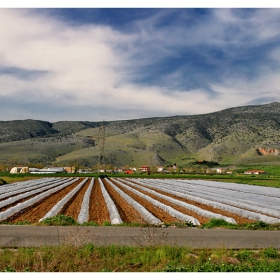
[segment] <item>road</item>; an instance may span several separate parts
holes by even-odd
[[[65,243],[79,244],[91,242],[97,245],[106,245],[115,244],[127,246],[142,246],[163,244],[175,246],[185,246],[193,248],[212,248],[243,249],[266,248],[271,247],[280,248],[280,231],[250,230],[205,229],[195,228],[148,228],[126,227],[85,227],[67,226],[63,227],[47,226],[30,226],[8,225],[0,225],[0,247],[27,247],[32,246],[36,247],[49,245],[53,246]]]

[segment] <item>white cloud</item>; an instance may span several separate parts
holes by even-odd
[[[234,16],[230,10],[215,10],[214,17],[195,26],[185,27],[167,27],[160,30],[155,28],[154,24],[165,12],[155,16],[151,19],[135,22],[140,33],[128,34],[122,33],[107,26],[101,26],[90,24],[79,26],[69,26],[65,23],[46,16],[33,14],[28,10],[0,9],[1,24],[0,29],[0,67],[22,71],[24,75],[0,74],[0,96],[8,98],[14,102],[37,103],[43,103],[47,107],[59,109],[59,105],[83,108],[90,105],[97,110],[91,114],[98,120],[100,115],[99,107],[114,111],[116,115],[104,112],[104,118],[118,119],[125,118],[124,110],[132,110],[127,115],[129,119],[135,111],[134,118],[138,118],[141,110],[141,118],[146,110],[146,117],[153,116],[158,112],[165,115],[192,114],[201,114],[244,104],[255,98],[263,92],[274,92],[272,97],[277,98],[280,87],[277,72],[272,75],[270,69],[262,69],[267,74],[258,81],[250,81],[240,78],[236,80],[230,79],[224,80],[219,84],[212,84],[212,89],[217,92],[217,96],[212,96],[203,89],[199,89],[187,91],[172,90],[158,86],[138,85],[131,82],[134,75],[145,67],[151,65],[167,54],[177,56],[173,46],[195,46],[199,44],[210,44],[219,46],[233,44],[225,39],[225,28],[232,23],[240,27],[241,32],[235,39],[234,43],[242,45],[242,38],[261,27],[265,29],[263,22],[268,21],[270,26],[266,32],[259,31],[254,35],[256,39],[276,36],[278,12],[273,12],[271,18],[264,12],[259,12],[244,25],[244,20]],[[180,73],[174,72],[169,75],[170,85],[180,79]],[[42,71],[32,78],[26,79],[23,71]],[[14,117],[2,111],[0,117],[2,119]],[[22,111],[22,118],[30,117],[31,113]],[[34,118],[43,119],[37,116],[41,112],[34,111]],[[87,114],[78,116],[85,120],[89,119]],[[47,120],[55,119],[54,111]],[[57,117],[61,119],[61,114],[57,110]],[[276,51],[270,57],[278,56]]]

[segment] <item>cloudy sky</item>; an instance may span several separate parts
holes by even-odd
[[[0,120],[37,119],[50,121],[69,120],[86,120],[90,121],[132,119],[146,117],[201,114],[238,106],[264,104],[280,100],[280,9],[202,8],[29,8],[9,8],[1,7],[0,12]]]

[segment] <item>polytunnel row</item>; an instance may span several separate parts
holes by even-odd
[[[41,184],[36,184],[23,188],[25,189],[11,190],[10,192],[6,192],[0,195],[0,198],[1,200],[6,198],[9,197],[10,197],[10,199],[14,198],[10,196],[16,195],[14,196],[21,197],[18,195],[22,195],[24,198],[42,191],[48,188],[50,188],[60,184],[64,181],[67,181],[64,179],[60,179],[62,180],[56,180],[53,182],[55,180],[50,181],[42,182],[39,183]],[[34,190],[34,192],[32,193],[30,192]],[[29,193],[30,195],[28,195]],[[1,205],[1,201],[0,203]]]
[[[162,222],[161,220],[157,218],[151,213],[143,206],[128,195],[121,190],[119,188],[106,178],[105,177],[106,182],[117,192],[118,192],[121,197],[125,199],[127,203],[133,206],[135,210],[137,210],[142,217],[147,223],[152,224],[159,225],[157,224],[162,224]]]
[[[251,209],[266,214],[278,217],[280,214],[280,199],[276,197],[270,197],[255,193],[241,192],[243,191],[221,188],[216,188],[207,184],[207,182],[200,184],[193,182],[189,180],[188,181],[176,180],[178,182],[178,186],[182,186],[183,189],[187,186],[188,191],[198,193],[204,194],[211,195],[211,191],[215,193],[215,200],[221,199],[225,200],[229,197],[239,202],[241,206],[250,210],[249,205],[259,207],[254,209],[252,207]],[[274,213],[270,211],[272,209],[279,211]],[[266,207],[269,205],[269,208]],[[226,183],[223,184],[226,185]]]
[[[233,213],[246,218],[254,220],[260,220],[270,224],[280,223],[280,219],[271,217],[250,211],[233,206],[227,204],[214,201],[208,198],[205,198],[188,194],[188,193],[180,189],[178,192],[178,187],[168,184],[168,180],[164,180],[165,183],[157,182],[163,180],[149,179],[130,179],[140,183],[145,182],[146,185],[152,188],[158,189],[166,192],[168,190],[176,196],[186,198],[186,199],[198,202],[202,204]]]
[[[52,207],[50,211],[46,213],[44,217],[39,220],[39,222],[51,217],[58,215],[59,213],[66,204],[69,200],[70,201],[73,196],[80,191],[80,189],[84,186],[88,179],[89,178],[85,178],[82,182],[77,185],[79,186],[77,186],[63,198],[56,204]]]
[[[183,212],[178,211],[170,206],[168,206],[164,204],[159,201],[152,198],[132,188],[118,180],[112,179],[112,181],[116,182],[126,189],[136,194],[142,198],[156,206],[169,214],[173,217],[174,217],[182,221],[189,222],[190,222],[194,225],[200,225],[199,221],[195,218],[188,215],[181,213]],[[136,207],[136,206],[134,207],[138,210]]]
[[[98,179],[100,186],[105,202],[106,203],[110,218],[111,224],[120,224],[123,222],[115,205],[113,201],[107,191],[101,179],[99,177]]]
[[[280,212],[273,208],[271,204],[267,202],[267,204],[262,204],[261,207],[255,203],[252,203],[252,200],[249,201],[238,199],[238,196],[231,196],[229,200],[229,196],[225,193],[220,196],[221,190],[216,190],[216,193],[211,193],[207,187],[202,188],[197,185],[194,187],[189,184],[182,181],[176,181],[170,181],[170,183],[182,192],[197,196],[214,201],[237,207],[241,209],[252,211],[262,214],[271,216],[275,218],[280,217]],[[270,205],[270,208],[267,208],[267,205]]]
[[[1,186],[0,191],[0,197],[5,194],[12,194],[10,193],[16,191],[20,192],[24,192],[25,190],[30,188],[34,186],[40,185],[57,180],[57,178],[42,178],[44,179],[40,179],[29,181],[23,182],[22,184],[18,184],[14,183]]]
[[[200,208],[194,205],[178,200],[166,195],[164,195],[155,191],[129,181],[128,180],[118,179],[118,181],[122,181],[123,183],[131,185],[134,187],[164,199],[174,204],[196,213],[201,216],[205,217],[210,218],[222,219],[230,223],[235,224],[236,224],[236,222],[233,218],[225,216],[206,210]],[[165,192],[169,193],[171,192],[167,191]]]
[[[259,195],[276,198],[274,197],[280,198],[280,189],[278,188],[273,188],[261,186],[250,185],[234,183],[228,183],[212,181],[196,180],[191,180],[194,181],[193,184],[198,184],[205,185],[221,189],[222,188],[230,190],[236,190],[241,191],[245,193],[250,193],[254,195],[256,194]]]
[[[75,179],[68,179],[68,181],[58,186],[39,194],[32,198],[25,201],[21,203],[19,203],[12,207],[0,213],[0,222],[5,220],[11,217],[22,210],[31,206],[36,203],[40,201],[51,194],[52,194],[74,183],[80,179],[77,178]]]
[[[81,224],[88,222],[89,218],[89,211],[90,197],[92,190],[94,182],[94,178],[93,177],[88,188],[84,195],[84,196],[81,207],[77,222],[78,221]]]
[[[0,209],[4,207],[12,204],[16,202],[25,198],[27,198],[36,194],[41,193],[49,189],[51,189],[62,184],[62,181],[64,182],[66,180],[62,180],[61,181],[56,182],[51,184],[52,185],[43,186],[42,188],[42,186],[38,189],[32,190],[32,188],[30,188],[31,190],[8,198],[4,200],[0,201]]]

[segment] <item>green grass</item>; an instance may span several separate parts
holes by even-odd
[[[274,248],[270,248],[254,250],[227,250],[223,248],[217,249],[192,249],[187,247],[157,246],[135,247],[114,245],[106,246],[97,246],[91,243],[76,245],[66,243],[62,245],[53,247],[36,247],[9,249],[0,249],[0,271],[5,272],[280,272],[280,260],[279,249]]]

